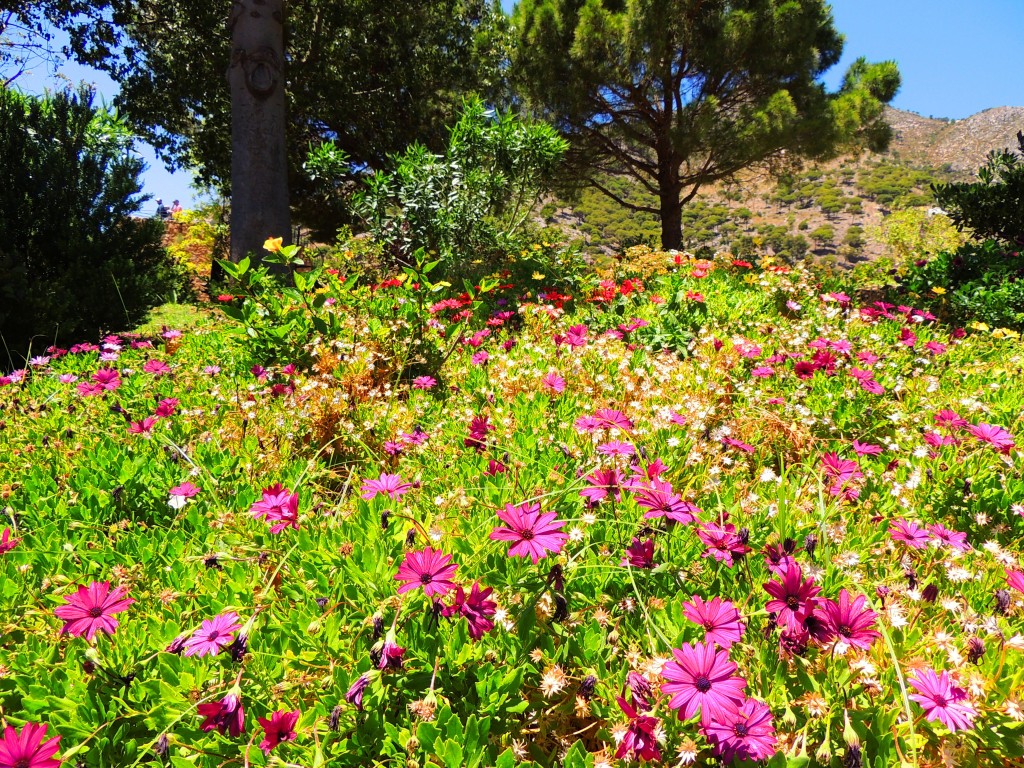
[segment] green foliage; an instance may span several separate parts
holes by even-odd
[[[830,225],[823,225],[816,228],[809,233],[809,237],[819,246],[825,246],[833,243],[835,236],[835,229]]]
[[[884,206],[901,208],[932,205],[934,200],[929,187],[941,178],[941,174],[933,170],[920,169],[898,162],[884,161],[867,166],[857,174],[856,184],[865,196]]]
[[[76,93],[62,92],[43,98],[28,97],[11,90],[0,91],[0,330],[9,347],[24,351],[32,338],[38,338],[35,348],[105,330],[131,327],[153,306],[185,290],[184,273],[161,248],[162,222],[135,218],[143,201],[139,179],[144,164],[131,153],[131,138],[124,123],[113,113],[93,107],[93,93],[85,88]]]
[[[1024,246],[1024,146],[1024,132],[1018,133],[1019,154],[1008,150],[990,153],[986,165],[979,169],[977,182],[933,186],[936,199],[960,230],[968,230],[979,239],[996,239],[1019,246]]]
[[[521,236],[540,197],[549,184],[568,146],[548,124],[523,121],[510,113],[494,115],[480,100],[468,101],[459,120],[451,130],[445,155],[435,155],[424,145],[416,143],[395,159],[395,171],[375,174],[355,200],[355,205],[376,238],[393,251],[394,258],[407,265],[413,252],[422,249],[438,254],[446,271],[461,270],[467,262],[493,259],[523,246]]]

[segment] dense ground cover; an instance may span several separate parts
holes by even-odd
[[[801,269],[733,261],[706,262],[639,250],[569,295],[544,288],[545,275],[456,292],[419,272],[371,285],[325,270],[280,296],[221,297],[240,325],[212,312],[193,327],[54,350],[0,381],[0,498],[9,524],[2,540],[0,703],[8,728],[0,745],[0,766],[89,766],[352,765],[612,765],[631,758],[665,765],[762,760],[771,765],[1006,765],[1024,756],[1022,515],[1020,346],[1012,334],[948,328],[910,307],[862,305],[839,285],[818,285]]]

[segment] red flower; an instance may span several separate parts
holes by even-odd
[[[300,711],[275,711],[269,719],[263,718],[257,718],[262,727],[265,735],[258,747],[268,755],[278,744],[288,741],[293,741],[296,737],[295,727],[300,715]]]
[[[661,761],[661,755],[657,741],[656,733],[659,723],[659,719],[644,715],[640,715],[633,706],[621,697],[617,697],[617,702],[621,710],[629,719],[628,729],[619,745],[616,754],[616,759],[622,759],[628,756],[646,761]]]
[[[218,730],[222,734],[227,733],[236,738],[245,732],[244,711],[237,689],[234,689],[219,702],[208,702],[199,704],[197,708],[198,714],[206,718],[200,727],[204,731]]]

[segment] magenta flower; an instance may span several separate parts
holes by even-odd
[[[714,745],[716,755],[720,757],[723,764],[729,764],[735,759],[761,761],[769,758],[776,753],[776,738],[770,708],[765,704],[750,697],[723,718],[714,720],[705,727],[708,739]]]
[[[654,568],[655,564],[653,559],[655,546],[655,542],[652,537],[643,542],[638,537],[634,537],[631,543],[626,549],[626,556],[621,560],[620,565],[624,567],[630,565],[635,568],[648,569]]]
[[[370,652],[371,659],[379,670],[400,670],[402,667],[404,654],[406,649],[398,645],[391,639],[393,636],[390,632],[388,636],[373,647]]]
[[[603,455],[612,456],[630,456],[634,455],[636,451],[635,446],[631,443],[614,440],[602,444],[597,447],[597,451]]]
[[[566,388],[566,380],[556,372],[550,372],[542,378],[541,383],[545,389],[554,394],[561,394]]]
[[[200,728],[205,732],[211,731],[215,729],[222,734],[230,734],[231,737],[236,738],[245,732],[245,726],[244,709],[236,688],[218,702],[209,702],[198,704],[197,713],[205,719]]]
[[[422,587],[426,597],[441,596],[454,589],[456,585],[450,580],[458,567],[449,555],[434,550],[429,546],[423,550],[408,553],[393,579],[404,582],[396,591],[400,594]]]
[[[731,662],[725,649],[716,651],[712,643],[694,645],[684,644],[681,649],[671,649],[675,659],[665,665],[661,675],[669,682],[662,685],[662,691],[672,696],[668,706],[679,711],[679,719],[684,720],[691,718],[700,710],[704,726],[715,720],[725,720],[730,712],[743,702],[746,681],[733,675],[737,670],[737,665]]]
[[[158,377],[168,374],[171,370],[167,363],[159,360],[151,359],[146,362],[143,367],[143,371]]]
[[[988,444],[992,446],[1001,454],[1009,454],[1016,446],[1012,435],[1001,427],[984,423],[980,423],[976,425],[968,425],[965,430],[980,441]]]
[[[689,502],[685,501],[678,495],[674,493],[670,483],[653,478],[648,484],[642,483],[633,484],[632,488],[637,505],[648,510],[644,515],[645,519],[656,519],[665,517],[674,522],[685,524],[695,521],[701,512],[700,508]]]
[[[894,541],[901,542],[914,549],[924,549],[932,538],[925,529],[919,527],[916,522],[900,518],[892,522],[890,529],[890,536]]]
[[[804,580],[800,566],[795,563],[787,568],[780,581],[771,580],[763,585],[764,590],[773,598],[766,605],[766,610],[776,615],[777,624],[788,629],[792,632],[798,632],[802,630],[807,617],[811,615],[817,607],[819,602],[817,595],[821,592],[811,579]]]
[[[853,442],[853,448],[855,453],[859,456],[870,456],[879,455],[883,452],[883,448],[877,445],[866,443],[862,443],[855,439]]]
[[[193,498],[200,493],[200,489],[191,482],[187,481],[179,485],[171,488],[169,491],[169,498],[168,505],[174,509],[180,509],[184,507],[188,499]]]
[[[741,558],[751,551],[750,549],[736,531],[735,526],[728,523],[723,526],[716,523],[705,523],[700,526],[697,533],[698,537],[707,547],[702,557],[713,557],[716,561],[723,562],[731,568],[735,563],[735,558]]]
[[[488,599],[494,590],[489,587],[481,589],[479,582],[475,582],[468,596],[461,585],[456,587],[456,592],[452,604],[444,607],[441,614],[447,618],[460,615],[467,619],[470,635],[473,640],[478,640],[487,632],[494,628],[494,624],[491,617],[496,613],[497,605],[494,601]]]
[[[413,379],[412,384],[414,389],[428,390],[437,385],[437,380],[430,376],[420,376]]]
[[[973,720],[976,715],[975,708],[966,702],[967,696],[964,690],[952,684],[947,672],[943,671],[938,675],[932,670],[928,669],[914,673],[907,680],[917,692],[908,697],[920,704],[924,710],[927,721],[939,720],[952,732],[971,729],[974,725]]]
[[[968,425],[968,421],[952,410],[945,409],[938,412],[934,415],[934,422],[941,428],[951,431],[960,430]]]
[[[950,530],[937,523],[927,525],[927,530],[931,541],[937,546],[947,546],[962,552],[966,552],[972,549],[971,545],[967,541],[967,533]]]
[[[595,471],[584,479],[590,484],[579,492],[592,506],[613,493],[616,501],[621,501],[621,491],[624,479],[622,473],[616,469],[604,469]]]
[[[483,450],[486,446],[486,440],[488,433],[495,430],[494,426],[489,423],[489,418],[485,415],[475,417],[471,420],[468,435],[463,442],[464,446],[473,448],[479,452]]]
[[[599,409],[591,416],[580,417],[575,423],[576,429],[581,432],[591,432],[601,429],[611,429],[615,428],[627,432],[633,429],[633,422],[620,411],[615,409]]]
[[[150,416],[138,421],[134,421],[129,424],[129,433],[134,434],[150,435],[158,420],[156,416]]]
[[[123,586],[110,591],[110,582],[92,582],[88,587],[79,586],[75,594],[63,596],[68,605],[58,606],[53,613],[65,622],[61,632],[77,637],[85,635],[87,640],[91,641],[97,632],[101,630],[111,636],[120,624],[112,617],[118,613],[123,612],[136,601],[127,597],[127,589]]]
[[[1011,570],[1006,570],[1006,578],[1008,586],[1024,594],[1024,575],[1021,571]]]
[[[412,483],[403,482],[400,475],[382,473],[378,480],[365,480],[361,488],[362,498],[368,501],[373,499],[379,494],[387,496],[392,499],[398,499],[413,487]]]
[[[700,596],[694,595],[689,602],[682,604],[684,616],[690,621],[701,626],[706,630],[705,643],[714,643],[726,650],[742,638],[744,626],[740,619],[740,614],[733,604],[716,596],[709,602],[704,602]]]
[[[104,390],[111,391],[118,389],[122,384],[118,370],[108,368],[101,368],[94,373],[92,377],[92,381]]]
[[[275,747],[281,743],[295,740],[296,736],[295,727],[300,716],[300,710],[288,711],[281,710],[273,713],[269,719],[260,717],[258,721],[264,732],[264,737],[258,747],[268,756]]]
[[[0,768],[59,768],[61,761],[56,755],[59,748],[60,735],[45,741],[47,726],[43,724],[26,723],[19,732],[10,725],[6,726],[0,744]]]
[[[867,599],[865,595],[860,595],[851,600],[848,590],[844,589],[840,591],[839,602],[828,599],[823,600],[815,614],[823,623],[830,637],[861,650],[867,650],[881,634],[873,629],[876,617],[875,612],[866,607]]]
[[[565,526],[565,521],[557,520],[554,512],[541,513],[539,503],[525,502],[516,506],[508,505],[496,514],[508,527],[497,527],[490,533],[490,539],[494,540],[514,542],[507,553],[511,557],[529,557],[535,565],[550,552],[558,554],[567,541],[569,536],[559,530]]]
[[[661,761],[661,755],[658,745],[656,734],[659,723],[657,718],[639,714],[633,706],[620,696],[616,698],[619,707],[629,720],[629,726],[616,752],[616,758],[620,760],[624,758],[648,761]]]
[[[277,534],[289,527],[299,530],[298,513],[299,496],[278,483],[272,486],[263,489],[261,499],[252,504],[250,511],[256,519],[264,518],[273,524],[270,529],[270,533]]]
[[[864,477],[855,461],[840,458],[835,452],[826,454],[822,458],[822,468],[826,476],[832,480],[833,484],[829,490],[830,495],[835,496],[843,495],[849,500],[856,499],[860,492],[849,484]]]
[[[192,656],[217,655],[224,647],[230,645],[234,640],[234,632],[241,628],[238,615],[234,612],[228,612],[203,621],[201,626],[184,644],[184,656]]]
[[[169,418],[174,415],[180,402],[177,398],[166,398],[161,400],[156,409],[154,415],[160,418]]]
[[[5,528],[0,536],[0,554],[4,554],[11,551],[21,542],[21,538],[11,538],[11,527],[5,527]]]

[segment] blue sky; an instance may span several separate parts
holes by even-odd
[[[992,106],[1024,106],[1024,79],[1019,75],[1024,36],[1024,0],[833,0],[832,5],[837,28],[847,36],[844,58],[826,77],[826,83],[835,88],[849,63],[861,55],[871,60],[896,59],[903,75],[903,86],[893,105],[928,116],[960,119]],[[188,172],[168,173],[149,147],[140,147],[140,153],[150,166],[144,175],[145,191],[169,204],[175,197],[188,207],[196,198]],[[116,86],[101,73],[69,63],[60,72],[74,83],[83,80],[93,83],[101,94],[109,98],[116,94]],[[43,70],[24,75],[16,84],[34,94],[67,81],[53,79]],[[515,0],[501,0],[506,10],[510,10]],[[151,199],[146,208],[151,212],[156,206]]]

